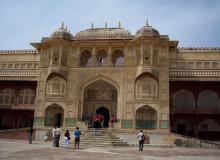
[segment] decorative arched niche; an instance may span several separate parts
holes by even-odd
[[[157,111],[153,108],[147,105],[146,105],[142,107],[138,109],[137,108],[136,115],[136,129],[156,129],[157,127]]]
[[[52,74],[54,75],[50,75],[47,80],[46,87],[46,96],[52,97],[56,97],[59,96],[64,97],[66,93],[66,80],[61,76],[57,74]]]
[[[140,75],[136,78],[135,83],[135,97],[136,99],[145,100],[151,100],[158,99],[158,81],[152,74],[148,73],[144,73]]]

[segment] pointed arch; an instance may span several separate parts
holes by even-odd
[[[54,125],[58,126],[62,126],[63,124],[64,115],[64,111],[63,107],[62,107],[59,105],[55,103],[51,105],[46,108],[45,113],[45,118],[44,125],[47,126],[54,126]]]
[[[65,96],[66,90],[66,80],[62,77],[64,76],[60,76],[59,74],[50,74],[48,77],[46,84],[46,96]]]
[[[34,104],[35,98],[35,91],[29,88],[25,88],[19,91],[18,100],[18,104]]]
[[[157,111],[153,108],[147,105],[141,107],[136,110],[136,129],[156,129],[157,127]]]
[[[124,64],[124,56],[123,51],[119,50],[121,49],[117,49],[113,52],[112,57],[112,62],[113,66],[123,66]]]
[[[158,99],[158,81],[152,74],[148,73],[144,73],[140,75],[136,78],[135,83],[135,98],[138,99]]]
[[[200,92],[198,97],[197,104],[198,108],[219,108],[220,106],[220,101],[217,93],[213,91],[209,90],[205,90],[201,92]]]
[[[97,62],[99,66],[104,66],[108,65],[109,61],[108,63],[108,58],[107,51],[103,49],[99,49],[101,50],[98,50],[96,56]]]
[[[82,105],[81,109],[82,113],[81,115],[83,119],[84,118],[88,116],[94,116],[98,108],[102,107],[108,109],[109,111],[109,115],[112,114],[117,115],[118,92],[117,89],[114,84],[103,78],[97,78],[83,86],[83,94]],[[107,124],[106,127],[108,126]]]
[[[15,90],[14,90],[10,88],[4,88],[6,89],[2,89],[0,92],[0,104],[6,104],[10,105],[14,104],[15,100]]]
[[[91,61],[92,55],[90,50],[87,49],[83,51],[82,52],[80,55],[80,62],[79,63],[81,67],[85,67],[88,66],[90,61]]]
[[[181,90],[177,92],[176,92],[174,96],[173,104],[174,108],[195,108],[195,104],[194,97],[192,93],[192,92],[185,90]]]
[[[114,80],[111,78],[102,74],[99,74],[93,77],[87,78],[89,79],[84,80],[80,88],[80,90],[84,90],[85,87],[89,85],[89,84],[94,82],[98,80],[103,80],[111,84],[115,87],[116,87],[118,92],[119,92],[120,87],[119,83]]]

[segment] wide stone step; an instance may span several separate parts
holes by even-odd
[[[100,135],[94,135],[94,131],[91,127],[90,129],[82,131],[82,134],[80,138],[80,146],[85,147],[98,147],[115,146],[128,146],[128,144],[122,140],[117,137],[110,134],[109,135],[108,129],[99,129],[98,134]],[[70,143],[70,147],[75,147],[74,144],[74,137],[71,137]],[[63,140],[60,144],[63,146],[64,145],[64,141]]]

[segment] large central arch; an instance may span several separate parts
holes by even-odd
[[[112,84],[107,81],[102,79],[98,79],[89,84],[84,88],[83,95],[83,101],[82,114],[82,118],[85,119],[86,117],[90,117],[92,118],[96,113],[99,108],[106,108],[106,111],[110,112],[105,114],[108,115],[106,114],[113,115],[117,115],[117,88]]]

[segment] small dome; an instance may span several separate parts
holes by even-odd
[[[153,36],[158,37],[160,35],[158,31],[151,26],[148,25],[148,23],[144,26],[142,27],[144,28],[139,29],[136,33],[136,37],[149,36]]]
[[[67,26],[66,28],[64,28],[64,24],[63,22],[61,27],[62,28],[60,28],[52,33],[49,38],[52,39],[68,39],[69,40],[73,39],[73,35],[67,30]]]
[[[76,39],[85,39],[83,40],[90,39],[129,39],[131,38],[131,34],[128,30],[121,28],[91,28],[93,29],[89,29],[82,31],[78,32],[75,36]]]

